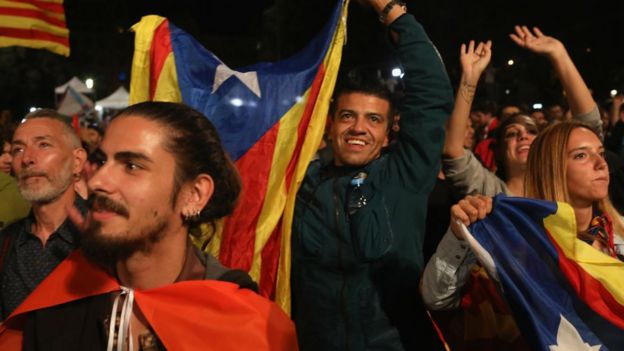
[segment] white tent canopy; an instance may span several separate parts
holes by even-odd
[[[80,114],[88,111],[93,108],[93,102],[89,98],[70,87],[67,90],[67,92],[60,103],[57,111],[61,114],[68,116],[72,116],[76,114]]]
[[[120,109],[124,108],[128,106],[129,98],[129,94],[127,90],[121,85],[117,90],[107,97],[100,100],[96,101],[96,105],[103,107],[101,108],[116,109]]]
[[[64,94],[68,87],[70,87],[75,90],[75,91],[83,94],[86,93],[91,93],[94,91],[93,90],[89,88],[80,80],[76,77],[74,75],[69,81],[62,85],[55,88],[55,93],[58,94]]]

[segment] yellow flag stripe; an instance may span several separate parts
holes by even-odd
[[[172,51],[165,60],[158,79],[153,99],[155,101],[178,102],[182,102],[181,93],[179,89],[174,54]]]
[[[21,17],[5,15],[0,15],[0,23],[2,27],[7,27],[19,29],[25,29],[29,30],[32,29],[41,31],[49,33],[58,36],[65,37],[69,37],[69,30],[65,28],[54,25],[39,19],[27,17]]]
[[[54,18],[60,20],[65,20],[65,15],[63,11],[63,13],[59,13],[45,10],[31,3],[23,2],[10,1],[6,1],[0,0],[0,7],[13,8],[17,9],[30,10],[41,12],[45,14],[46,16]],[[48,1],[51,3],[63,4],[63,0],[58,1]]]
[[[69,47],[65,46],[61,44],[45,40],[25,39],[16,38],[10,37],[0,37],[0,47],[19,46],[27,47],[37,49],[46,49],[57,54],[65,56],[69,56],[70,51]]]
[[[296,194],[305,175],[308,165],[317,151],[321,139],[323,134],[330,101],[334,88],[342,55],[342,49],[346,36],[346,23],[349,0],[345,0],[340,18],[330,47],[324,61],[325,74],[306,134],[298,163],[296,167],[293,181],[289,190],[282,225],[282,238],[279,265],[277,275],[277,283],[275,301],[283,310],[290,315],[291,304],[290,289],[291,257],[291,232]]]
[[[567,258],[574,261],[586,272],[599,281],[614,298],[619,303],[624,305],[624,268],[624,263],[599,251],[577,238],[577,228],[574,211],[571,206],[565,203],[558,202],[558,208],[557,213],[544,219],[544,225]]]
[[[150,100],[150,51],[155,29],[166,19],[160,16],[150,15],[142,18],[140,22],[134,25],[132,29],[135,33],[135,42],[134,55],[132,65],[129,104],[132,105],[141,102]]]
[[[291,108],[279,121],[280,125],[279,128],[269,176],[268,185],[262,209],[257,222],[253,257],[251,269],[249,273],[253,279],[260,282],[260,271],[262,263],[261,253],[277,225],[282,215],[286,202],[286,174],[287,168],[293,156],[298,139],[298,128],[304,112],[310,89],[308,89],[305,93],[301,102],[295,104]]]

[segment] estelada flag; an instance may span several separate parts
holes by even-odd
[[[70,52],[69,37],[69,31],[66,26],[63,0],[0,0],[0,47],[21,46],[39,49],[46,49],[60,55],[69,56]]]
[[[130,104],[151,100],[182,102],[198,110],[208,117],[217,129],[225,148],[235,163],[242,178],[243,188],[241,198],[235,212],[219,224],[207,247],[225,266],[246,270],[258,282],[263,295],[274,299],[287,312],[290,308],[290,251],[291,227],[296,194],[307,167],[318,148],[324,129],[330,101],[339,68],[345,35],[348,0],[339,1],[328,22],[319,34],[299,53],[288,59],[272,63],[260,63],[234,70],[200,45],[196,40],[164,18],[156,16],[146,16],[133,27],[136,34],[130,91]]]
[[[567,204],[520,198],[510,198],[500,195],[495,198],[492,212],[487,218],[472,225],[467,239],[481,262],[495,280],[500,281],[502,292],[526,341],[535,350],[624,350],[624,263],[599,251],[577,238],[577,227],[573,209]]]
[[[236,284],[213,280],[197,280],[180,282],[149,290],[134,290],[134,300],[159,339],[168,350],[247,350],[284,351],[297,350],[296,336],[293,322],[277,305],[247,289],[241,289]],[[84,257],[81,251],[77,250],[71,253],[27,298],[0,326],[0,350],[22,350],[22,332],[27,312],[59,305],[84,298],[120,291],[121,288],[117,280]]]

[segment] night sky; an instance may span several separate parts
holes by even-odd
[[[65,6],[72,53],[68,59],[39,50],[16,48],[0,49],[0,88],[4,92],[0,98],[0,108],[11,108],[16,116],[22,115],[29,106],[50,106],[54,104],[53,87],[63,83],[74,75],[82,79],[89,77],[95,79],[96,99],[105,97],[121,85],[128,87],[133,46],[133,34],[128,30],[142,15],[157,14],[167,17],[179,27],[190,33],[231,67],[241,67],[260,60],[269,61],[285,58],[299,50],[322,26],[333,6],[334,1],[293,0],[177,1],[65,0]],[[624,2],[599,1],[591,2],[527,1],[523,2],[495,1],[428,0],[407,2],[409,11],[422,23],[443,57],[454,86],[459,76],[458,53],[460,44],[473,38],[477,40],[494,40],[492,67],[496,68],[498,85],[494,91],[480,91],[480,95],[503,101],[515,101],[530,104],[558,100],[561,89],[546,60],[516,47],[508,37],[515,24],[537,25],[546,33],[563,41],[600,104],[608,100],[610,90],[624,91],[624,63],[622,47],[624,35]],[[360,65],[393,68],[393,57],[388,54],[383,28],[378,22],[374,12],[352,1],[347,45],[344,50],[343,68]],[[513,58],[516,63],[510,67],[505,64]]]

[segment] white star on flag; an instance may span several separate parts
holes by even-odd
[[[212,92],[213,93],[228,79],[232,76],[236,77],[249,89],[257,96],[260,98],[261,94],[257,76],[257,72],[253,71],[249,72],[241,72],[235,71],[231,69],[222,63],[216,68],[215,75]]]
[[[568,350],[583,351],[588,350],[586,351],[600,350],[601,345],[591,346],[583,340],[579,333],[573,325],[562,315],[560,315],[561,319],[557,334],[557,345],[550,345],[549,347],[550,351],[561,351]]]

